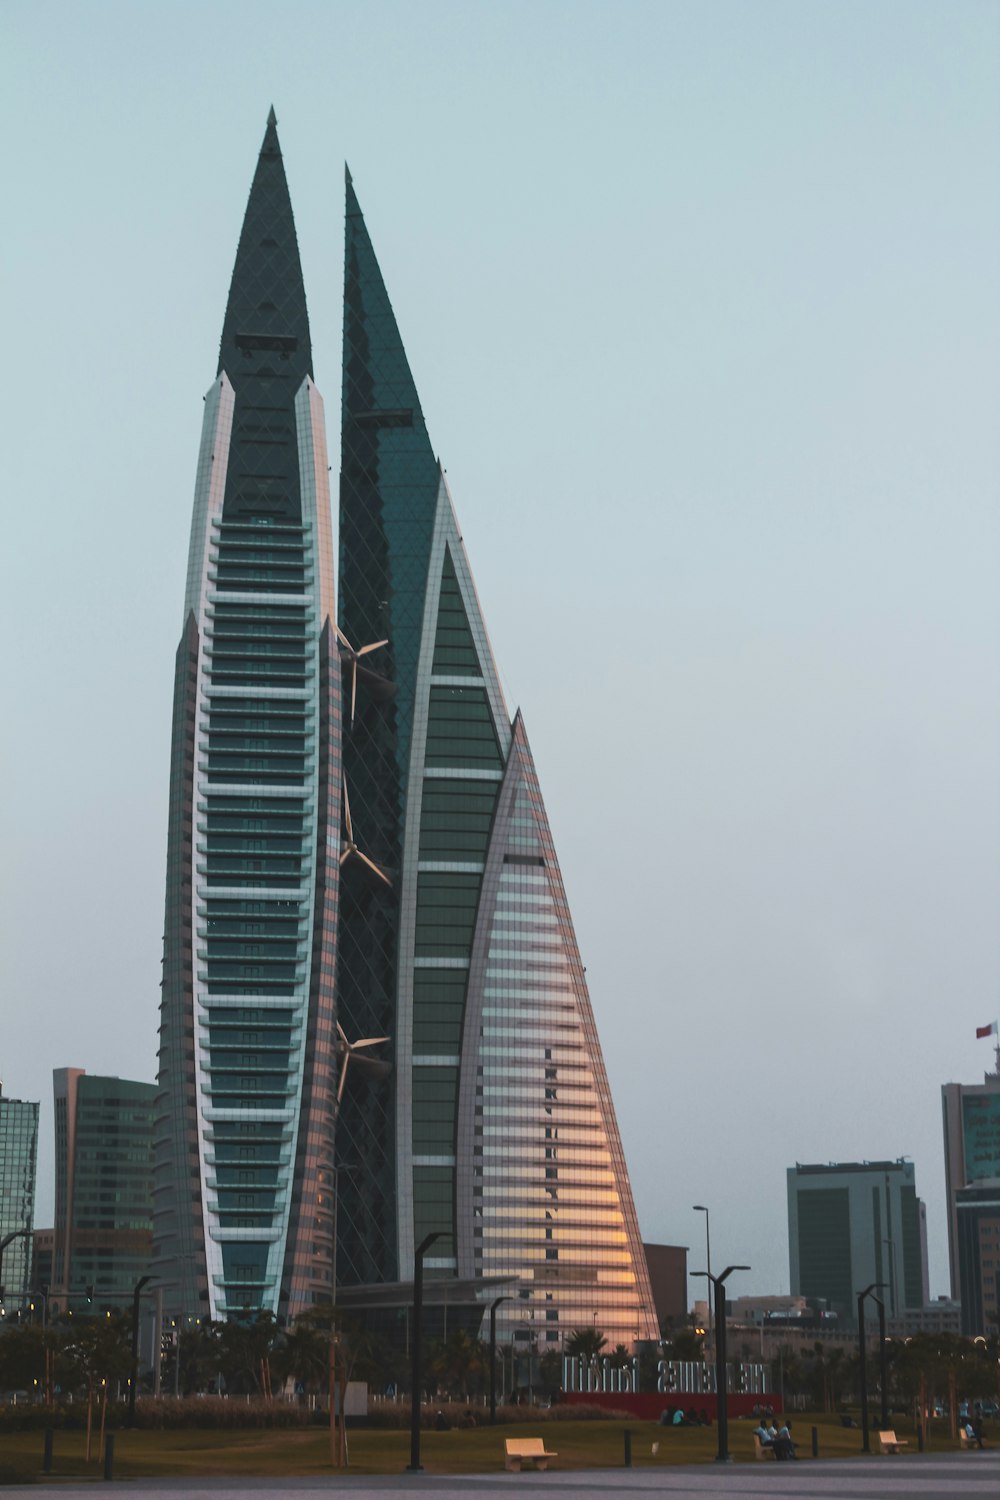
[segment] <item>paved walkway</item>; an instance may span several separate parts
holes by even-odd
[[[265,1492],[273,1500],[319,1490],[332,1500],[362,1500],[371,1495],[410,1494],[422,1500],[454,1500],[460,1496],[516,1497],[596,1500],[610,1495],[662,1496],[666,1500],[842,1500],[882,1500],[885,1496],[908,1500],[957,1500],[1000,1495],[1000,1450],[947,1455],[909,1455],[897,1458],[847,1459],[781,1465],[769,1464],[625,1469],[463,1476],[399,1475],[329,1477],[220,1479],[216,1480],[168,1479],[121,1481],[114,1484],[58,1482],[58,1495],[69,1500],[94,1500],[95,1490],[121,1492],[121,1500],[134,1494],[140,1500],[174,1500],[181,1493],[189,1500],[245,1500],[250,1492]],[[38,1500],[40,1486],[4,1488],[3,1496]]]

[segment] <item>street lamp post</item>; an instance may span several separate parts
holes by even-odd
[[[700,1205],[693,1205],[693,1210],[705,1213],[706,1243],[706,1268],[709,1278],[711,1276],[710,1229],[710,1218],[708,1206]],[[708,1322],[709,1326],[708,1351],[713,1349],[713,1329],[712,1294],[708,1298]]]
[[[443,1236],[438,1232],[432,1232],[424,1237],[414,1251],[414,1313],[412,1337],[411,1445],[409,1472],[423,1472],[420,1460],[420,1391],[422,1380],[421,1362],[422,1346],[423,1260],[426,1252],[435,1241]]]
[[[131,1353],[131,1376],[129,1388],[128,1409],[126,1425],[131,1429],[135,1424],[136,1391],[138,1380],[139,1309],[142,1289],[153,1278],[148,1274],[139,1279],[134,1288],[133,1295]]]
[[[859,1353],[860,1387],[862,1414],[862,1451],[867,1454],[870,1449],[869,1414],[864,1323],[864,1303],[867,1297],[876,1291],[884,1288],[885,1283],[872,1283],[857,1295],[857,1305]],[[884,1305],[877,1299],[872,1299],[878,1302],[880,1313],[880,1329],[882,1337],[882,1352],[883,1372],[885,1365],[884,1340]],[[885,1402],[884,1379],[883,1375],[883,1407]],[[888,1424],[883,1415],[883,1424]]]
[[[879,1330],[879,1352],[881,1395],[881,1419],[882,1431],[889,1428],[888,1398],[887,1341],[886,1334],[886,1316],[884,1300],[873,1295],[871,1299],[876,1305],[878,1310]]]
[[[493,1301],[490,1308],[490,1419],[491,1425],[495,1425],[496,1419],[496,1315],[498,1306],[505,1301],[510,1300],[508,1296],[500,1296]]]
[[[746,1265],[730,1265],[717,1277],[708,1272],[698,1272],[693,1274],[707,1277],[714,1292],[715,1308],[715,1348],[718,1448],[715,1462],[727,1463],[732,1461],[728,1448],[728,1384],[726,1362],[726,1329],[725,1282],[734,1271],[752,1269]]]

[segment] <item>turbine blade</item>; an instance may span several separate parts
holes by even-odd
[[[335,627],[337,636],[340,642],[346,647],[349,652],[353,655],[353,648],[344,634],[340,629],[339,626]]]
[[[387,1036],[381,1037],[360,1039],[353,1044],[352,1050],[357,1050],[386,1043],[391,1039]]]
[[[346,775],[343,780],[343,785],[345,812],[345,820],[348,838],[348,842],[353,845],[353,831]]]
[[[336,1024],[336,1030],[341,1041],[346,1049],[350,1047],[348,1040],[343,1028],[338,1021]]]
[[[375,863],[359,850],[356,850],[357,857],[365,864],[385,883],[391,887],[392,881]]]
[[[345,1052],[341,1069],[337,1092],[337,1103],[339,1108],[342,1097],[346,1081],[347,1069],[350,1058],[350,1051]]]
[[[388,644],[388,638],[366,645],[359,649],[356,654],[359,658],[367,654]]]
[[[352,658],[351,687],[350,725],[353,727],[355,716],[357,685],[358,672],[357,669],[357,658]]]
[[[348,847],[342,850],[340,857],[340,865],[343,866],[346,861],[350,858],[352,851],[352,847]]]

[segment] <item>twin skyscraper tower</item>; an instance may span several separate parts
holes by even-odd
[[[314,381],[309,323],[292,210],[272,111],[250,193],[225,316],[217,376],[206,398],[174,696],[158,1105],[154,1132],[156,1272],[174,1314],[224,1320],[268,1309],[283,1319],[332,1300],[398,1317],[409,1301],[415,1246],[435,1234],[424,1259],[428,1302],[447,1303],[473,1329],[484,1304],[503,1295],[500,1331],[555,1349],[572,1328],[599,1326],[613,1342],[657,1335],[652,1297],[615,1116],[568,907],[521,715],[509,718],[443,471],[433,452],[400,335],[352,184],[347,180],[339,546],[336,574],[323,403]]]

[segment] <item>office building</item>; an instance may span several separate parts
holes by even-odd
[[[682,1328],[687,1325],[688,1311],[687,1268],[688,1248],[684,1247],[645,1242],[643,1249],[650,1282],[657,1325],[660,1330]]]
[[[339,1194],[338,1280],[342,1283],[407,1282],[413,1273],[414,1245],[435,1234],[424,1265],[436,1281],[501,1279],[512,1296],[498,1309],[499,1334],[551,1346],[576,1327],[598,1325],[612,1343],[656,1336],[655,1310],[625,1164],[585,978],[523,718],[508,712],[444,471],[435,456],[389,297],[349,175],[345,259],[339,618],[345,669],[343,749],[348,858],[342,867],[338,962],[338,1014],[349,1036],[390,1036],[394,1066],[388,1077],[367,1072],[345,1094],[337,1131]]]
[[[55,1154],[55,1217],[50,1296],[53,1309],[93,1306],[123,1310],[138,1279],[151,1271],[152,1233],[152,1118],[156,1090],[153,1084],[87,1074],[80,1068],[54,1070]]]
[[[156,1265],[171,1312],[222,1319],[264,1306],[283,1316],[331,1294],[333,1263],[332,1147],[335,1103],[334,966],[341,785],[338,744],[341,671],[334,629],[333,558],[323,403],[313,382],[309,324],[290,200],[272,110],[254,175],[229,292],[216,379],[206,397],[174,698],[157,1115],[154,1140]]]
[[[36,1182],[39,1104],[3,1096],[0,1084],[0,1241],[10,1235],[16,1236],[4,1248],[0,1265],[0,1305],[4,1310],[20,1306],[28,1292]]]
[[[391,306],[351,181],[347,185],[338,615],[335,619],[326,453],[292,213],[272,113],[254,179],[231,286],[217,379],[207,399],[175,698],[156,1156],[156,1258],[175,1310],[220,1318],[271,1308],[281,1318],[334,1295],[403,1328],[417,1245],[427,1240],[425,1305],[451,1308],[449,1326],[479,1327],[484,1301],[502,1293],[499,1335],[551,1347],[574,1327],[600,1325],[612,1343],[656,1335],[653,1299],[586,983],[523,720],[507,710],[443,471],[434,454]]]
[[[53,1228],[35,1229],[32,1239],[30,1282],[32,1288],[43,1290],[53,1285],[53,1273],[55,1242],[55,1232]]]
[[[943,1084],[942,1101],[951,1295],[962,1307],[962,1331],[974,1336],[996,1331],[998,1318],[996,1273],[1000,1260],[1000,1094],[1000,1050],[996,1070],[985,1073],[982,1085]]]
[[[795,1166],[787,1171],[790,1294],[824,1301],[842,1319],[855,1316],[856,1296],[872,1283],[881,1283],[886,1316],[893,1319],[906,1309],[921,1308],[927,1300],[924,1279],[926,1252],[922,1238],[925,1222],[916,1193],[914,1167],[909,1160]]]

